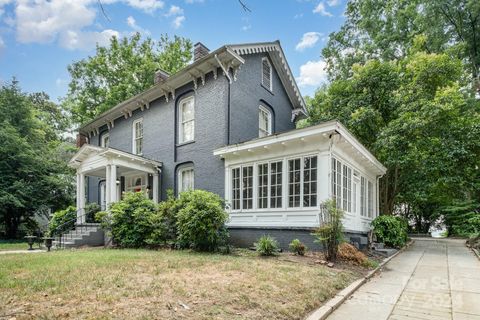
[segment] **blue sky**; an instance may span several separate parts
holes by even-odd
[[[125,36],[137,31],[154,39],[165,33],[187,37],[195,43],[200,41],[212,50],[229,43],[237,43],[280,40],[292,70],[304,95],[312,95],[315,89],[326,80],[323,62],[320,55],[321,49],[325,44],[328,34],[339,29],[344,20],[343,14],[347,0],[242,0],[252,11],[245,13],[237,0],[101,0],[108,19],[103,15],[97,0],[0,0],[0,82],[8,81],[14,76],[19,80],[23,89],[28,92],[45,91],[56,101],[67,93],[69,78],[67,65],[95,53],[95,43],[105,44],[112,35]]]

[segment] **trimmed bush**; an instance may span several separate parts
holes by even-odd
[[[180,204],[174,196],[172,189],[167,191],[168,196],[166,201],[161,202],[158,206],[157,214],[151,216],[150,224],[151,222],[153,230],[146,241],[151,245],[169,245],[173,247],[176,241],[177,235],[177,214],[180,208]]]
[[[315,242],[320,243],[324,252],[326,259],[330,261],[335,261],[337,257],[338,249],[340,243],[344,241],[343,228],[342,219],[345,213],[340,209],[336,207],[336,202],[333,200],[325,200],[322,204],[326,214],[326,219],[322,225],[312,234],[316,238]]]
[[[86,222],[88,223],[99,222],[99,220],[96,220],[96,213],[101,211],[101,207],[99,204],[95,203],[89,203],[85,206],[85,210]]]
[[[180,248],[188,248],[201,251],[214,251],[225,245],[228,237],[228,234],[225,226],[228,216],[224,209],[224,202],[218,195],[204,190],[193,190],[181,193],[178,200],[177,227],[177,242]]]
[[[143,247],[148,244],[147,240],[153,232],[154,227],[151,222],[153,217],[157,211],[156,204],[151,200],[145,197],[144,193],[138,192],[136,193],[126,193],[124,197],[121,201],[112,204],[110,210],[110,214],[103,215],[103,223],[109,224],[111,234],[115,243],[122,247],[130,247],[132,248]]]
[[[293,239],[289,245],[290,251],[301,256],[304,256],[305,253],[308,248],[306,247],[304,243],[303,243],[298,239]]]
[[[51,236],[55,236],[60,234],[65,231],[72,230],[75,225],[76,219],[76,207],[70,206],[63,210],[57,211],[53,214],[51,219],[49,223],[49,232]]]
[[[263,235],[265,236],[260,237],[257,242],[254,243],[255,248],[258,253],[263,256],[274,256],[278,249],[278,244],[276,240],[276,239],[268,235]]]
[[[403,247],[406,243],[408,239],[408,224],[404,218],[398,217],[390,215],[381,215],[376,218],[372,221],[373,231],[376,236],[378,241],[382,242],[386,245],[392,247],[399,248]]]

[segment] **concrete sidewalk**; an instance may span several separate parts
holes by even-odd
[[[385,319],[400,320],[413,319],[417,320],[426,319],[480,320],[480,262],[477,258],[464,244],[464,240],[420,238],[407,250],[391,260],[378,275],[374,277],[357,291],[326,319],[328,320],[369,319],[381,320]]]

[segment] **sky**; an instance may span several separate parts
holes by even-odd
[[[325,45],[330,33],[338,30],[344,21],[343,14],[347,0],[242,0],[252,12],[245,11],[237,0],[0,0],[0,82],[5,83],[16,77],[25,92],[47,92],[53,101],[58,101],[67,94],[70,78],[67,68],[69,64],[95,54],[95,44],[106,45],[111,36],[127,36],[139,31],[143,36],[157,39],[163,34],[184,36],[194,43],[201,42],[212,51],[225,44],[232,44],[280,40],[290,66],[303,95],[313,95],[317,87],[326,82],[325,64],[321,57],[321,50]]]

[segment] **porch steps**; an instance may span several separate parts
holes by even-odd
[[[104,245],[104,232],[100,225],[95,223],[84,223],[86,224],[76,225],[75,228],[62,236],[62,242],[60,245],[59,241],[54,241],[53,244],[54,247],[73,248],[84,246],[95,246]]]

